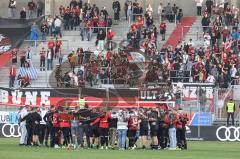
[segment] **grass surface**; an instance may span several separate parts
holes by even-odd
[[[189,142],[188,145],[189,149],[186,151],[170,151],[166,150],[162,151],[154,150],[155,151],[149,150],[137,150],[133,151],[125,150],[127,151],[109,150],[74,150],[58,149],[54,149],[42,147],[38,148],[20,147],[18,145],[18,139],[0,138],[0,159],[240,159],[240,142],[202,142],[204,141]]]

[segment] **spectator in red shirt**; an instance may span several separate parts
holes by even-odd
[[[160,33],[162,36],[162,41],[166,40],[165,39],[166,29],[166,24],[163,20],[160,25]]]
[[[107,45],[109,50],[112,50],[112,42],[113,38],[115,35],[115,33],[111,30],[113,29],[109,29],[107,33]]]
[[[23,77],[24,87],[28,87],[26,86],[30,85],[30,79],[28,75],[26,75]]]
[[[9,70],[9,88],[14,88],[14,84],[16,75],[16,66],[14,65],[12,65]]]

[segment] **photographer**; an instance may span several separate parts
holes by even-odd
[[[16,0],[9,0],[9,7],[8,5],[9,10],[9,14],[11,18],[15,18],[16,16]]]

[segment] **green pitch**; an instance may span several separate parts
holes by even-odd
[[[201,141],[195,142],[189,142],[188,145],[189,149],[186,151],[170,151],[166,150],[162,151],[142,150],[138,150],[132,151],[128,150],[124,151],[112,150],[77,150],[55,149],[48,148],[42,147],[38,148],[18,147],[18,139],[12,139],[0,138],[0,159],[240,159],[240,142],[205,142]]]

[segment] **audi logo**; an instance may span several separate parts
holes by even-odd
[[[216,132],[216,138],[217,136],[218,140],[223,141],[240,141],[240,127],[236,127],[232,126],[228,127],[224,126],[222,126],[218,128]],[[223,130],[221,129],[225,130],[224,135],[224,137],[220,137],[219,134],[220,130]]]
[[[21,135],[20,128],[18,124],[4,124],[2,127],[2,132],[3,136],[8,138],[13,137],[20,137]]]

